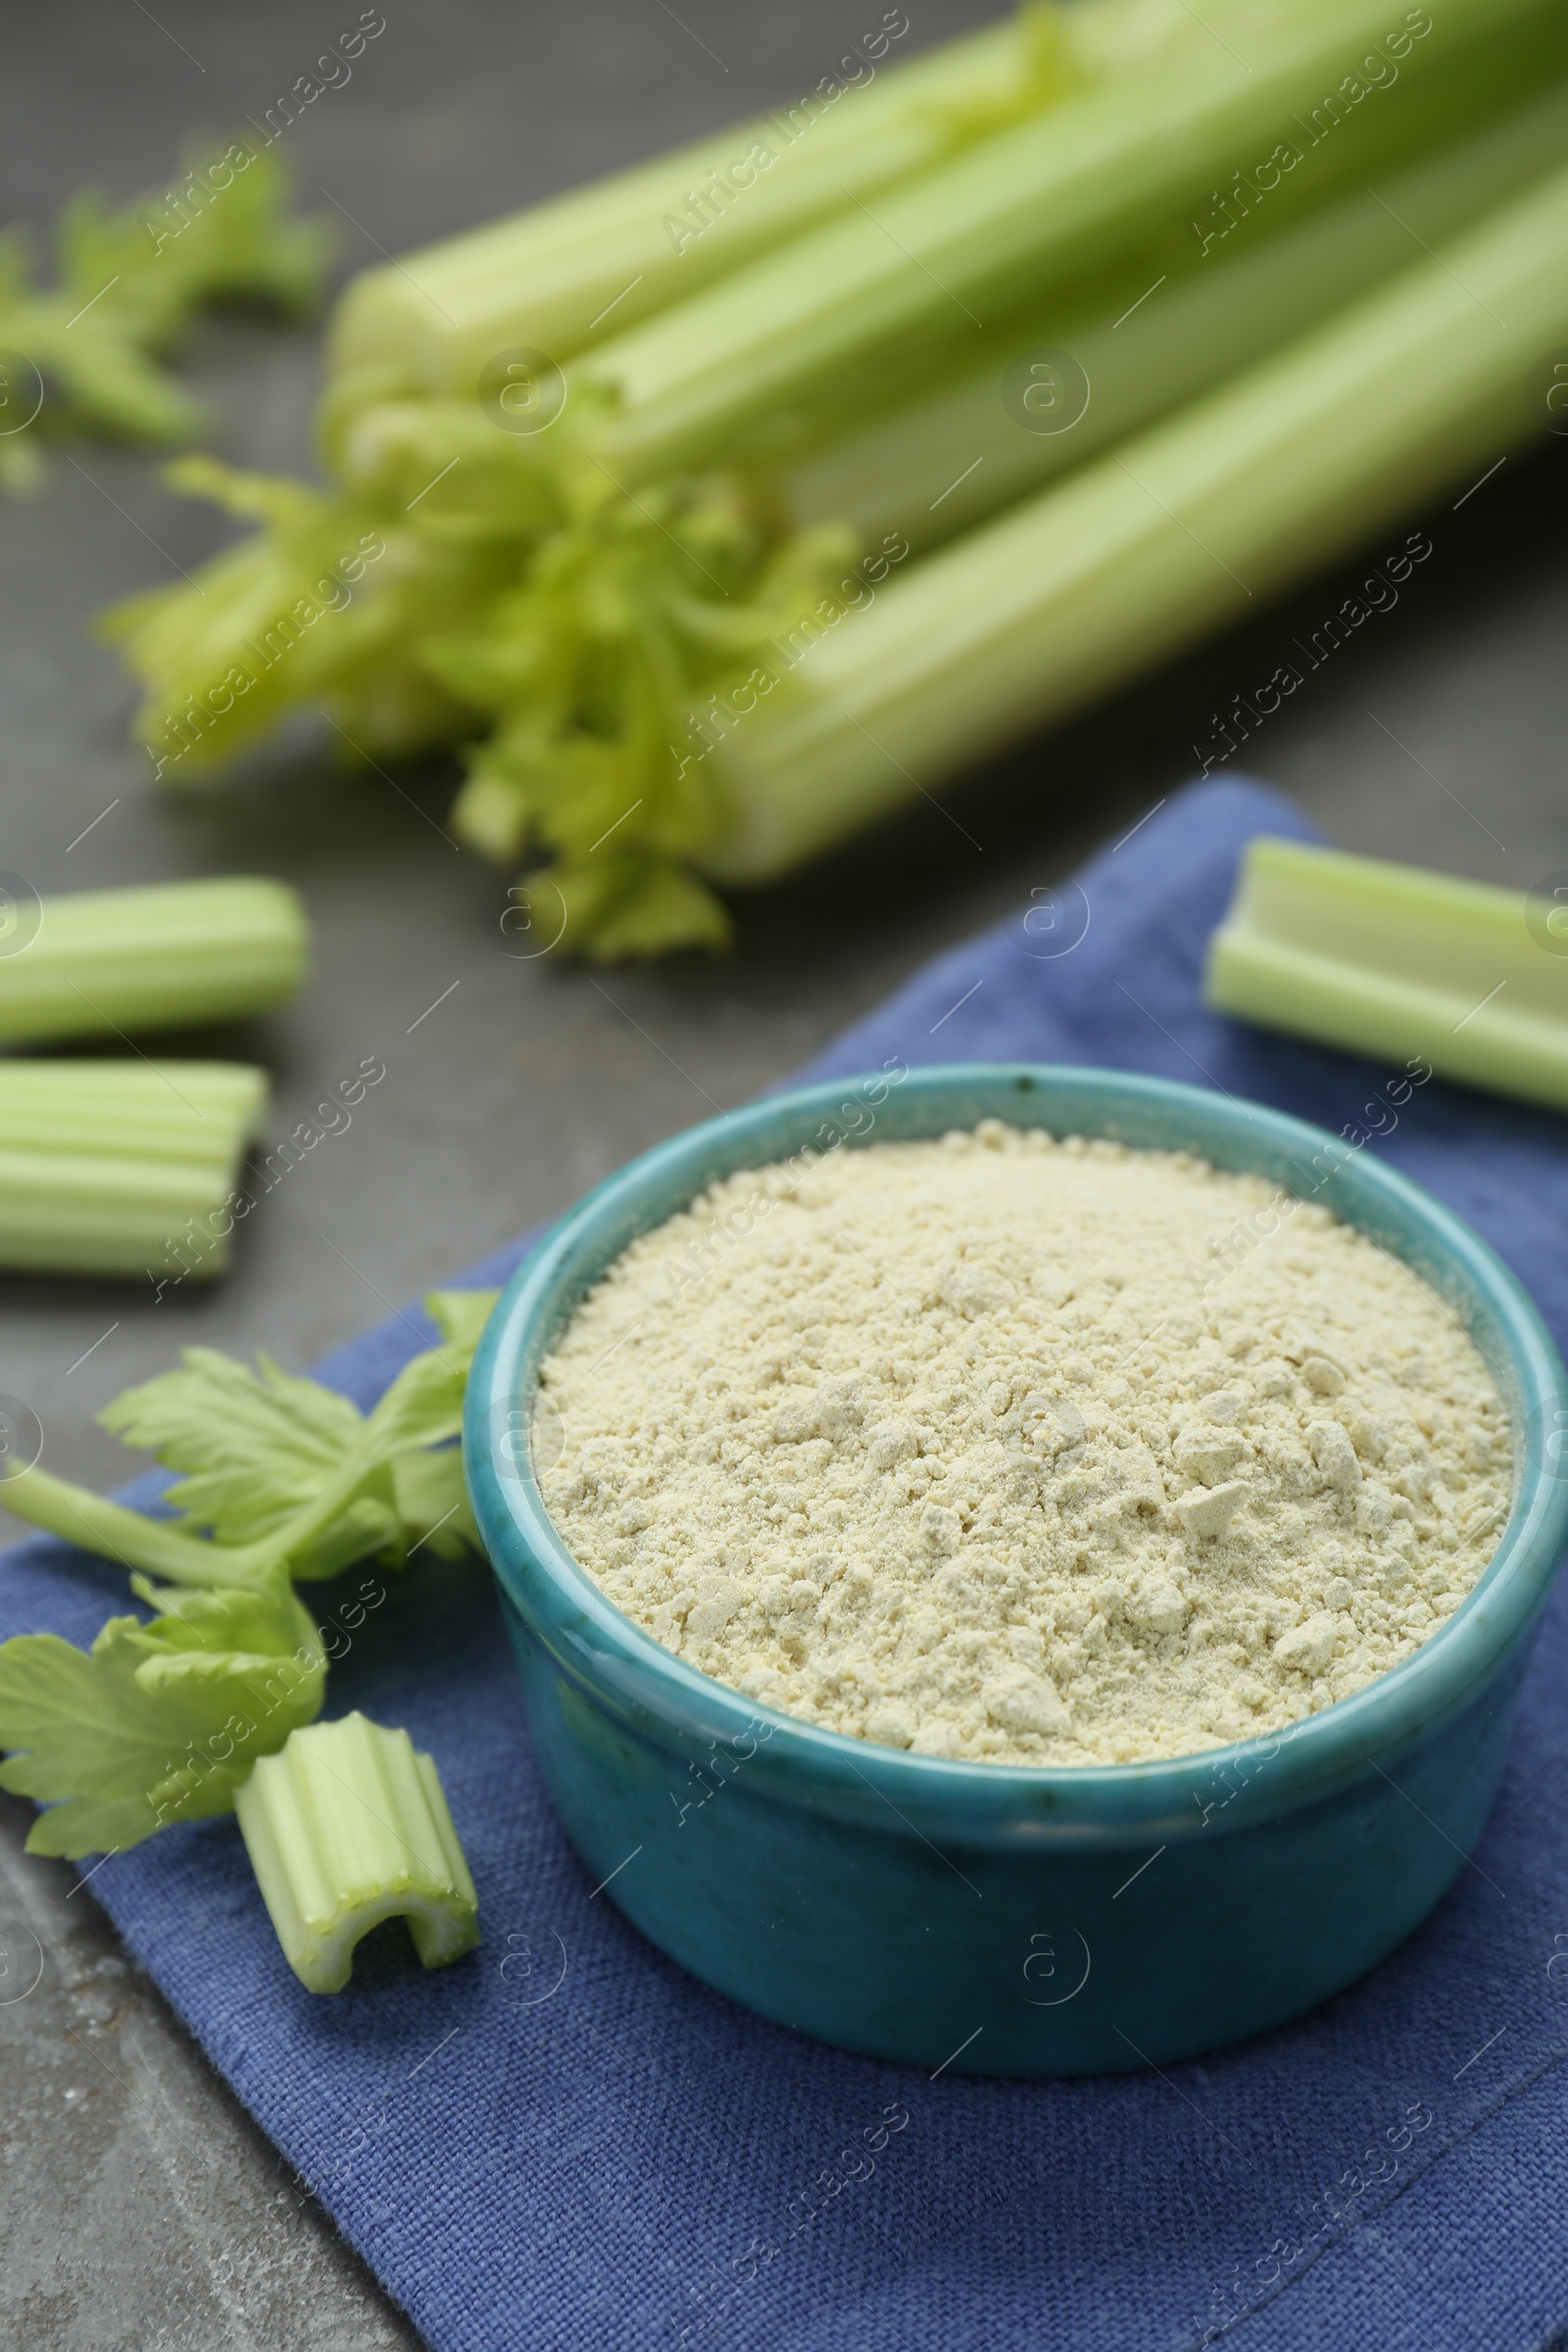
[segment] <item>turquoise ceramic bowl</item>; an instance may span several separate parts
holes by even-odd
[[[1072,1067],[976,1065],[823,1085],[772,1098],[674,1138],[602,1184],[547,1237],[507,1288],[486,1332],[470,1383],[466,1446],[470,1488],[515,1650],[534,1744],[557,1809],[592,1880],[655,1943],[704,1981],[763,2015],[849,2049],[938,2070],[1045,2075],[1130,2068],[1195,2053],[1281,2022],[1346,1985],[1391,1951],[1432,1909],[1477,1840],[1498,1786],[1517,1685],[1568,1534],[1568,1390],[1555,1347],[1517,1283],[1473,1231],[1374,1157],[1269,1109],[1172,1083]],[[632,1239],[684,1205],[716,1176],[816,1149],[937,1135],[987,1116],[1148,1147],[1182,1148],[1315,1197],[1409,1263],[1449,1302],[1494,1365],[1514,1418],[1514,1506],[1494,1560],[1470,1596],[1413,1657],[1361,1691],[1274,1738],[1142,1765],[1047,1771],[954,1762],[859,1742],[761,1707],[692,1669],[625,1618],[576,1565],[543,1509],[530,1449],[550,1438],[529,1420],[537,1364],[577,1300]]]

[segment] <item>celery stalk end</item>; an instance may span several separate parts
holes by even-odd
[[[406,1732],[388,1730],[356,1713],[295,1732],[275,1754],[261,1758],[236,1794],[236,1810],[248,1853],[285,1956],[305,1988],[318,1993],[339,1992],[350,1981],[355,1949],[365,1935],[388,1917],[404,1916],[417,1956],[426,1969],[448,1965],[478,1942],[477,1895],[431,1757],[416,1750]]]
[[[1442,1076],[1561,1109],[1568,1105],[1568,965],[1544,910],[1520,893],[1264,836],[1249,845],[1226,919],[1212,937],[1204,978],[1204,999],[1212,1009],[1322,1043],[1414,1066],[1423,1060]]]

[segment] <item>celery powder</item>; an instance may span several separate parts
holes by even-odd
[[[1322,1209],[1189,1156],[1015,1131],[991,1120],[939,1142],[879,1145],[728,1178],[623,1254],[579,1308],[540,1375],[564,1430],[564,1450],[541,1479],[547,1505],[578,1561],[623,1612],[706,1674],[814,1724],[918,1752],[1007,1764],[1081,1765],[1183,1754],[1275,1729],[1347,1695],[1411,1654],[1467,1593],[1496,1547],[1511,1495],[1508,1417],[1486,1363],[1446,1307],[1406,1266]],[[1245,1221],[1256,1247],[1215,1256]]]

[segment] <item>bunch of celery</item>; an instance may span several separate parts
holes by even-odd
[[[532,887],[548,933],[600,957],[723,938],[727,918],[708,884],[763,881],[1013,735],[1191,641],[1535,429],[1522,391],[1531,362],[1563,336],[1568,232],[1554,173],[1568,128],[1568,25],[1546,0],[1459,0],[1392,24],[1372,0],[1215,0],[1200,19],[1177,0],[1083,0],[846,88],[790,138],[777,117],[360,280],[341,307],[319,430],[331,479],[321,491],[188,466],[179,479],[263,521],[188,586],[134,600],[110,621],[148,689],[138,723],[161,773],[177,780],[240,747],[293,701],[326,698],[352,738],[380,752],[473,737],[456,828],[497,858],[554,855]],[[370,532],[386,551],[358,596],[276,661],[270,631],[336,549]]]
[[[0,1265],[38,1271],[212,1279],[228,1263],[241,1159],[261,1131],[270,1089],[261,1068],[230,1062],[151,1059],[139,1052],[127,1059],[0,1057]],[[238,878],[39,899],[14,884],[0,895],[0,1044],[13,1046],[79,1039],[127,1042],[127,1032],[211,1022],[267,1009],[291,996],[303,978],[308,942],[304,912],[294,892],[269,879]]]
[[[284,218],[288,178],[280,158],[245,135],[220,148],[193,150],[178,183],[111,210],[94,194],[81,194],[63,214],[56,232],[56,284],[35,286],[27,251],[15,230],[0,235],[0,489],[27,490],[43,476],[39,439],[78,431],[160,445],[196,437],[203,414],[160,365],[199,310],[218,304],[251,301],[302,316],[318,302],[330,241],[324,222]]]
[[[416,1547],[450,1560],[475,1543],[456,1444],[468,1366],[495,1294],[452,1291],[426,1300],[440,1340],[407,1365],[368,1415],[333,1391],[263,1361],[256,1372],[208,1348],[186,1349],[182,1366],[119,1396],[99,1418],[179,1474],[157,1517],[91,1494],[27,1463],[10,1463],[0,1496],[14,1515],[131,1570],[131,1591],[152,1614],[111,1617],[86,1653],[51,1634],[14,1638],[0,1651],[0,1785],[45,1804],[26,1840],[30,1851],[73,1857],[122,1851],[171,1825],[234,1811],[289,1965],[313,1991],[341,1989],[359,1937],[385,1916],[405,1915],[426,1967],[457,1958],[477,1940],[476,1897],[432,1760],[361,1714],[318,1724],[334,1629],[321,1628],[293,1592],[295,1581],[326,1579],[367,1558],[399,1568]],[[363,1593],[341,1613],[357,1628],[368,1604]]]

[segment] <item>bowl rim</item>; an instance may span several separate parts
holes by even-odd
[[[889,1830],[888,1807],[919,1838],[934,1830],[975,1844],[1067,1838],[1076,1846],[1200,1835],[1218,1810],[1231,1830],[1311,1801],[1424,1737],[1472,1702],[1544,1604],[1568,1541],[1568,1381],[1553,1340],[1519,1282],[1486,1241],[1419,1185],[1312,1124],[1252,1102],[1172,1080],[1089,1065],[994,1062],[906,1066],[779,1091],[665,1139],[606,1177],[540,1239],[502,1291],[475,1354],[465,1412],[464,1464],[478,1524],[501,1592],[561,1670],[629,1726],[678,1753],[724,1746],[748,1766],[748,1784],[797,1805]],[[777,1132],[798,1130],[800,1152],[858,1088],[860,1103],[884,1105],[898,1087],[900,1107],[884,1139],[874,1111],[846,1145],[933,1136],[1008,1108],[948,1113],[933,1106],[956,1096],[1027,1097],[1034,1111],[1069,1104],[1108,1123],[1032,1117],[1018,1123],[1088,1135],[1173,1117],[1191,1136],[1147,1147],[1192,1150],[1219,1165],[1267,1174],[1258,1154],[1323,1165],[1336,1213],[1366,1231],[1346,1200],[1418,1238],[1446,1278],[1490,1318],[1505,1348],[1501,1374],[1515,1433],[1513,1497],[1494,1555],[1463,1601],[1411,1655],[1348,1697],[1269,1734],[1174,1757],[1087,1766],[1011,1765],[918,1754],[833,1732],[749,1696],[687,1663],[618,1608],[572,1556],[548,1515],[526,1446],[518,1459],[519,1398],[532,1393],[537,1362],[576,1301],[635,1235],[658,1225],[720,1175],[790,1156]],[[510,1463],[496,1458],[511,1431]]]

